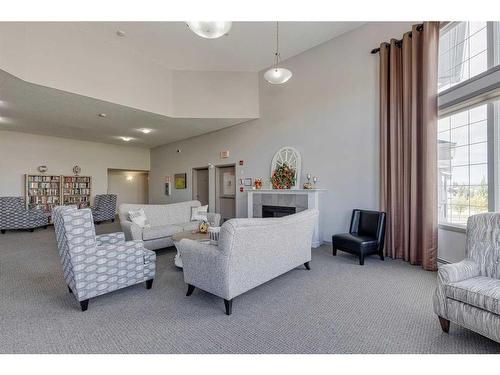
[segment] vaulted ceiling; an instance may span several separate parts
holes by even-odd
[[[258,72],[272,65],[275,43],[275,22],[234,22],[229,35],[213,40],[203,39],[192,33],[183,22],[158,22],[0,23],[0,112],[0,129],[144,147],[149,148],[217,130],[259,117]],[[286,59],[360,26],[360,22],[282,22],[280,26],[280,47],[282,58]],[[138,132],[140,128],[153,129],[149,135]],[[125,144],[122,136],[134,138]],[[105,113],[107,117],[99,117],[98,113]],[[116,35],[119,29],[125,36]]]

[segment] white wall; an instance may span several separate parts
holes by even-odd
[[[76,22],[0,22],[0,68],[26,81],[37,84],[171,117],[204,118],[254,118],[259,117],[257,72],[210,72],[178,71],[169,68],[120,43],[120,37],[103,38],[101,34],[94,34],[83,24]]]
[[[303,165],[302,176],[309,172],[319,177],[319,187],[329,189],[322,198],[322,240],[330,240],[333,233],[346,231],[352,208],[378,208],[378,55],[370,55],[370,50],[391,37],[399,37],[410,28],[411,23],[371,23],[307,51],[284,62],[294,75],[286,85],[274,86],[267,84],[260,75],[260,119],[202,136],[156,148],[151,150],[150,199],[151,203],[172,202],[191,199],[191,168],[205,166],[210,162],[216,165],[221,164],[236,163],[236,177],[263,177],[267,183],[270,173],[270,163],[274,154],[280,147],[288,145],[296,148],[301,152]],[[170,197],[164,196],[164,176],[182,172],[188,173],[188,189],[182,190],[173,189]],[[237,192],[236,203],[236,215],[240,217],[246,216],[246,194]],[[229,149],[231,158],[219,160],[219,151]],[[245,166],[238,166],[239,160],[245,160]]]
[[[24,173],[38,174],[37,167],[45,164],[48,168],[47,174],[64,175],[72,175],[73,166],[78,165],[83,169],[81,175],[92,176],[92,195],[106,193],[107,189],[108,168],[140,170],[149,170],[150,164],[150,153],[148,149],[105,144],[29,134],[14,132],[0,131],[0,196],[19,195],[24,195]]]
[[[108,192],[117,195],[117,210],[121,203],[142,204],[148,204],[148,173],[135,171],[113,170],[108,170]]]
[[[443,261],[452,263],[462,261],[465,257],[465,232],[450,230],[442,228],[439,228],[438,233],[438,258]]]

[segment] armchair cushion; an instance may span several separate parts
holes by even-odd
[[[362,250],[377,249],[378,245],[378,242],[376,238],[370,236],[350,234],[351,233],[345,233],[343,234],[338,234],[333,236],[333,241],[335,245],[339,248],[346,248],[354,251],[361,248]]]
[[[142,231],[142,240],[152,240],[171,236],[184,230],[181,226],[173,225],[158,225],[160,226],[155,226],[144,228]]]
[[[446,297],[483,309],[496,314],[500,315],[500,280],[482,276],[478,276],[454,283],[448,284],[445,287],[445,293]]]

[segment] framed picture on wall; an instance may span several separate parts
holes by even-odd
[[[186,180],[187,174],[185,173],[181,173],[179,174],[175,174],[174,177],[175,188],[178,189],[186,189]]]
[[[243,181],[244,186],[249,187],[251,187],[253,183],[252,180],[252,178],[245,178]]]

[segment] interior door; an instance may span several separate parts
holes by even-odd
[[[217,201],[217,205],[218,211],[221,215],[222,222],[235,217],[235,196],[236,192],[235,169],[235,165],[217,167],[217,175],[216,179],[217,183],[216,192],[218,198]]]
[[[208,169],[197,169],[196,172],[196,196],[195,198],[201,202],[201,205],[208,205],[209,201],[209,176]]]

